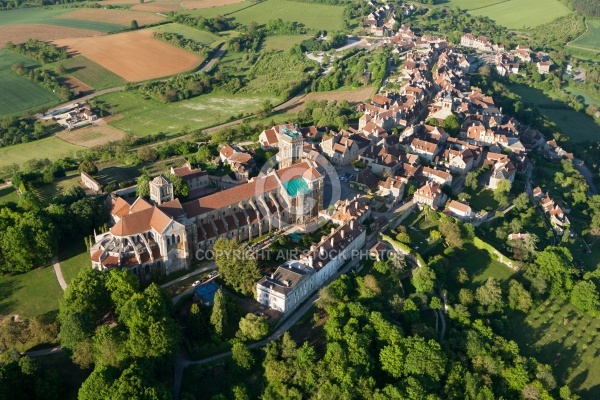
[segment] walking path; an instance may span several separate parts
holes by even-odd
[[[59,261],[57,257],[54,257],[52,260],[53,266],[58,282],[60,286],[63,291],[66,289],[67,285],[66,281],[64,279],[60,265]]]
[[[63,350],[60,346],[56,346],[56,347],[45,349],[33,351],[28,351],[22,354],[32,357],[35,357],[44,356],[48,355],[62,352]]]

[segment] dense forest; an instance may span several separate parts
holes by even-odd
[[[174,77],[165,81],[157,81],[145,82],[136,89],[163,102],[173,102],[190,98],[212,91],[215,80],[207,74],[201,73]]]
[[[571,0],[573,6],[576,11],[583,15],[591,17],[600,17],[600,0]]]
[[[196,17],[186,14],[179,14],[174,12],[170,12],[166,14],[170,21],[180,23],[195,28],[215,33],[233,29],[236,24],[232,23],[225,17],[221,16],[217,16],[213,18]]]

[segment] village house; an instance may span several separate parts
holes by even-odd
[[[405,186],[408,181],[406,178],[395,176],[397,177],[388,177],[384,180],[380,181],[378,187],[380,196],[388,196],[392,198],[396,202],[401,201],[404,194]]]
[[[377,189],[379,181],[379,178],[372,171],[370,167],[367,167],[350,179],[350,185],[353,189],[368,193]]]
[[[424,167],[421,172],[424,177],[429,181],[435,182],[442,186],[445,185],[452,185],[452,175],[449,173],[441,170],[435,169],[428,167]]]
[[[197,190],[202,189],[209,187],[210,183],[209,178],[207,172],[200,169],[194,169],[189,162],[185,162],[181,167],[171,167],[170,173],[179,176],[183,181],[187,183],[190,193]]]
[[[357,160],[361,149],[359,142],[351,138],[350,134],[339,133],[337,134],[328,135],[324,136],[320,145],[321,151],[328,158],[332,164],[339,165],[347,165]]]
[[[469,221],[473,218],[474,214],[473,210],[471,208],[468,204],[462,203],[458,201],[452,200],[447,205],[446,211],[452,216],[457,218],[463,221]]]
[[[427,182],[425,185],[417,189],[414,194],[413,199],[415,203],[421,207],[427,205],[433,209],[436,210],[444,204],[446,196],[442,192],[441,187],[442,186],[435,182]]]
[[[541,61],[537,63],[537,69],[539,73],[543,75],[546,74],[550,73],[552,63],[548,61]]]
[[[95,192],[95,193],[99,193],[102,192],[102,187],[100,183],[90,175],[84,172],[81,172],[81,182],[83,186]]]

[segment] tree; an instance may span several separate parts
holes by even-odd
[[[116,308],[117,313],[119,313],[122,307],[131,299],[133,295],[139,291],[139,280],[130,270],[124,269],[114,269],[107,273],[108,276],[106,280],[106,288],[110,291],[110,295],[112,302]]]
[[[208,146],[200,146],[195,156],[195,158],[196,162],[201,163],[206,163],[212,160],[213,156],[211,151]]]
[[[509,285],[508,301],[510,309],[526,312],[531,308],[532,304],[532,299],[530,294],[522,285],[522,284],[515,280],[510,280]]]
[[[477,172],[471,171],[467,173],[465,180],[465,186],[470,188],[473,190],[477,190],[478,180]]]
[[[449,135],[454,137],[458,135],[460,131],[460,126],[461,128],[460,122],[457,116],[453,114],[452,114],[445,118],[445,119],[442,125],[442,127]]]
[[[248,255],[244,247],[234,239],[228,240],[220,237],[215,243],[213,247],[214,256],[221,278],[228,284],[245,295],[250,295],[256,282],[260,277],[260,271],[257,265],[256,260]]]
[[[381,274],[387,274],[389,271],[389,266],[387,261],[375,261],[373,265],[373,268],[378,272]]]
[[[209,332],[209,328],[207,322],[207,317],[204,315],[203,311],[197,303],[193,303],[190,309],[190,313],[189,317],[187,321],[186,330],[186,334],[189,339],[193,341],[197,341]]]
[[[227,307],[225,295],[221,289],[218,289],[215,295],[213,303],[213,307],[210,319],[211,324],[216,333],[220,336],[222,336],[227,323]]]
[[[428,294],[433,292],[435,285],[436,276],[433,270],[427,266],[423,266],[418,268],[413,272],[412,281],[417,293],[421,293]]]
[[[600,305],[600,301],[597,288],[593,281],[581,281],[574,286],[571,295],[571,303],[582,310],[587,312],[591,312],[595,314],[599,309]]]
[[[520,194],[513,200],[512,204],[513,204],[517,210],[521,211],[526,210],[529,206],[529,196],[524,192]]]
[[[478,288],[475,296],[478,301],[482,306],[487,307],[490,311],[501,308],[502,304],[502,291],[500,286],[495,279],[491,277],[487,279],[486,283]]]
[[[133,30],[135,30],[139,28],[138,22],[136,20],[132,20],[130,25],[130,29]]]
[[[473,292],[469,289],[465,288],[461,288],[458,295],[459,301],[462,305],[466,306],[470,305],[473,301],[474,299]]]
[[[396,235],[396,239],[398,242],[410,245],[411,241],[411,240],[410,236],[406,233],[405,232],[401,232]]]
[[[270,100],[266,99],[262,104],[262,111],[266,114],[268,115],[269,114],[273,111],[274,107]]]
[[[187,181],[185,181],[179,176],[175,174],[169,174],[167,177],[173,185],[174,195],[178,198],[184,199],[188,197],[189,193],[189,187]]]
[[[149,198],[150,194],[150,190],[149,186],[150,180],[150,176],[149,176],[145,174],[140,176],[137,180],[136,196],[144,198]]]
[[[155,149],[149,146],[145,146],[140,148],[139,147],[137,154],[139,159],[143,162],[150,162],[155,161],[157,157],[157,153]]]
[[[242,340],[258,340],[262,338],[268,334],[269,329],[269,325],[264,315],[257,316],[256,314],[248,313],[245,317],[241,318],[239,324],[239,329],[236,336]]]
[[[535,262],[537,268],[533,271],[535,275],[543,279],[549,285],[551,294],[556,295],[564,295],[570,292],[573,287],[573,276],[575,272],[573,265],[573,258],[569,250],[563,247],[553,246],[549,246],[537,255]]]
[[[98,168],[97,167],[93,162],[88,160],[83,160],[79,165],[78,170],[80,173],[83,172],[87,174],[92,175],[98,172]]]
[[[239,341],[235,341],[232,347],[232,357],[237,366],[245,370],[249,370],[254,363],[254,358],[252,354],[248,349],[243,343]]]
[[[449,246],[459,248],[463,246],[464,242],[461,231],[460,226],[449,218],[445,218],[440,221],[439,230],[442,235],[443,235],[446,242]]]
[[[498,183],[493,195],[495,200],[501,205],[507,205],[508,203],[511,186],[511,182],[506,179],[501,179]]]

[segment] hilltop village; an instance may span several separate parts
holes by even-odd
[[[402,25],[394,35],[385,39],[404,59],[401,67],[391,73],[387,81],[399,84],[397,92],[383,88],[370,102],[357,105],[355,110],[362,114],[356,127],[338,131],[311,126],[304,128],[291,124],[278,125],[260,133],[259,144],[265,150],[277,150],[276,167],[258,173],[252,155],[242,147],[232,144],[220,149],[220,161],[232,166],[231,188],[204,195],[211,182],[207,172],[193,168],[187,163],[170,171],[185,181],[198,198],[182,203],[175,198],[173,185],[165,176],[158,176],[149,183],[149,199],[119,197],[119,190],[107,198],[111,229],[96,235],[90,249],[93,267],[102,270],[125,267],[144,280],[151,279],[155,270],[165,275],[188,268],[195,259],[210,250],[219,237],[244,242],[266,235],[309,232],[319,226],[319,221],[333,221],[336,227],[313,244],[300,260],[290,260],[256,283],[257,302],[281,312],[289,311],[318,289],[346,262],[352,259],[352,251],[365,247],[367,230],[373,231],[385,221],[385,216],[425,208],[441,211],[462,221],[478,224],[496,216],[494,210],[478,210],[460,195],[467,176],[472,170],[481,171],[476,178],[476,185],[489,192],[508,191],[519,171],[526,177],[529,197],[542,206],[553,229],[559,234],[569,230],[568,205],[554,201],[537,187],[533,189],[531,153],[536,153],[550,160],[574,159],[553,141],[546,141],[541,133],[519,122],[496,106],[494,99],[471,85],[470,72],[482,62],[476,54],[462,52],[464,47],[497,54],[493,58],[499,73],[518,70],[519,63],[532,62],[543,55],[531,55],[527,48],[519,47],[511,53],[484,37],[464,36],[460,47],[451,46],[443,37],[416,36],[408,26]],[[82,178],[92,188],[93,178],[82,173]],[[527,232],[511,232],[518,238],[526,238]],[[371,200],[374,195],[381,201],[377,204]],[[343,210],[344,218],[333,216]]]

